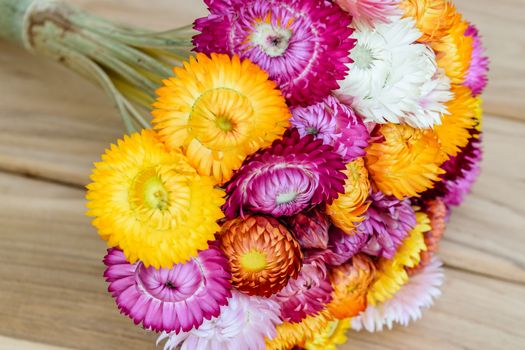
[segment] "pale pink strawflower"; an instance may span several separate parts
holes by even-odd
[[[279,317],[279,307],[277,303],[264,297],[249,296],[234,290],[228,304],[222,307],[219,316],[205,321],[199,328],[177,334],[164,332],[157,340],[157,345],[166,339],[164,350],[173,350],[177,349],[188,350],[266,350],[265,338],[272,339],[277,335],[276,326],[282,323]]]
[[[390,21],[389,17],[401,13],[400,9],[398,6],[400,0],[335,0],[335,3],[352,16],[355,23],[365,25],[372,27],[377,23],[387,23]]]
[[[422,310],[431,307],[435,299],[441,295],[440,287],[443,283],[444,275],[442,264],[435,256],[430,263],[411,277],[407,283],[390,299],[383,303],[374,306],[370,305],[356,317],[351,320],[352,328],[359,331],[364,329],[370,332],[382,331],[384,327],[392,329],[395,323],[406,326],[412,321],[416,321],[422,317]]]

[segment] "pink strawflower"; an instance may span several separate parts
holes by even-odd
[[[227,199],[223,209],[228,218],[235,218],[239,212],[242,216],[246,211],[269,214],[276,217],[293,215],[324,202],[331,203],[338,195],[344,191],[344,181],[346,177],[342,172],[345,168],[345,164],[341,156],[334,152],[331,146],[322,144],[322,140],[315,140],[312,134],[301,138],[296,128],[286,132],[282,140],[276,140],[271,147],[260,151],[246,159],[243,165],[234,175],[226,187]]]
[[[388,17],[401,13],[398,5],[400,1],[398,0],[336,0],[334,1],[344,10],[352,15],[356,24],[363,24],[372,27],[377,23],[389,23],[390,21]]]
[[[317,209],[312,209],[312,210],[299,213],[287,219],[286,224],[303,249],[326,249],[328,244],[328,233],[330,225],[330,222],[327,216]]]
[[[297,128],[301,136],[305,136],[311,133],[317,139],[321,139],[324,144],[332,146],[336,152],[342,156],[345,162],[350,162],[365,155],[365,150],[368,145],[369,134],[367,129],[363,122],[354,112],[351,108],[341,103],[334,96],[330,96],[321,102],[307,107],[298,107],[292,110],[292,117],[290,121],[295,128]]]
[[[175,264],[172,269],[163,268],[158,270],[153,267],[146,268],[141,262],[130,264],[126,261],[125,256],[121,250],[113,248],[109,249],[104,261],[107,268],[104,274],[106,280],[109,284],[109,291],[115,299],[121,312],[132,318],[135,324],[142,323],[145,328],[157,331],[179,332],[198,327],[206,320],[219,315],[220,307],[227,304],[227,300],[231,295],[230,276],[227,258],[214,245],[210,245],[209,249],[200,251],[198,256],[184,264]]]
[[[459,206],[463,201],[465,196],[470,192],[480,173],[480,163],[482,159],[481,138],[481,134],[476,137],[472,137],[467,145],[455,156],[446,161],[441,167],[447,172],[441,176],[441,181],[437,183],[434,188],[425,192],[421,197],[426,200],[437,198],[442,198],[445,204],[449,205]]]
[[[485,55],[485,50],[482,43],[481,38],[477,29],[474,25],[471,24],[466,31],[464,35],[473,37],[473,48],[470,66],[465,79],[464,85],[470,88],[474,96],[476,96],[482,93],[486,86],[488,81],[489,59]]]
[[[326,265],[320,260],[313,260],[303,265],[297,279],[290,279],[286,286],[271,298],[279,303],[281,310],[281,317],[284,321],[291,322],[299,322],[308,316],[314,315],[323,310],[332,299],[332,294],[333,288],[328,277]]]
[[[370,332],[382,331],[384,326],[391,330],[395,322],[405,327],[412,321],[416,321],[421,318],[423,309],[431,307],[435,299],[441,295],[440,287],[443,283],[444,273],[441,262],[434,256],[431,263],[426,266],[411,277],[407,283],[390,299],[383,303],[374,306],[370,305],[356,317],[351,320],[352,328],[359,331],[365,329]]]
[[[350,37],[353,31],[349,27],[352,18],[338,7],[325,0],[205,0],[211,14],[207,17],[196,20],[194,28],[202,33],[194,37],[193,42],[197,51],[209,54],[213,52],[239,55],[256,63],[269,73],[271,79],[277,82],[288,102],[293,105],[306,105],[320,101],[338,87],[337,81],[343,79],[348,69],[346,64],[352,62],[348,55],[356,41]]]
[[[332,226],[329,231],[329,239],[327,249],[311,249],[305,251],[305,260],[308,261],[319,259],[332,266],[338,266],[343,264],[355,255],[362,251],[369,240],[369,235],[365,234],[361,234],[349,235],[340,229],[334,226]]]
[[[249,296],[233,290],[228,305],[223,306],[219,316],[205,321],[199,328],[177,334],[164,332],[157,340],[157,345],[165,339],[164,350],[172,350],[176,349],[187,350],[262,350],[266,349],[265,338],[272,339],[276,336],[276,325],[283,323],[279,318],[279,305],[275,302],[266,298],[255,296]]]
[[[392,258],[403,240],[416,225],[416,216],[409,199],[399,200],[392,196],[387,196],[380,192],[372,192],[370,196],[371,204],[365,214],[365,219],[358,228],[359,233],[369,235],[370,239],[367,245],[363,248],[363,252],[371,255],[384,257],[388,259]]]

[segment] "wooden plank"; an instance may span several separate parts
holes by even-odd
[[[484,126],[484,156],[481,175],[473,190],[461,207],[454,209],[441,251],[445,262],[451,266],[514,281],[525,282],[525,256],[519,252],[525,251],[525,242],[522,237],[525,230],[525,173],[525,158],[521,150],[525,145],[525,124],[502,119],[488,118]]]
[[[454,0],[453,2],[469,21],[473,22],[480,30],[491,61],[490,81],[485,94],[483,95],[487,113],[505,116],[521,120],[525,120],[523,112],[525,105],[525,66],[522,58],[525,54],[525,0],[502,0],[495,2],[491,0]]]
[[[66,349],[53,346],[49,345],[42,344],[11,338],[0,336],[0,350],[14,350],[12,349],[20,350],[68,350]]]
[[[100,240],[84,216],[83,192],[77,189],[0,173],[0,251],[0,279],[2,283],[0,290],[0,335],[29,341],[82,350],[117,349],[155,349],[154,336],[133,325],[129,319],[120,315],[106,288],[102,275],[103,267],[101,259],[105,251],[104,243]],[[448,269],[443,296],[434,308],[427,312],[423,320],[408,328],[400,328],[379,334],[350,333],[351,340],[342,350],[359,348],[374,349],[518,349],[525,341],[525,335],[520,328],[525,320],[525,286]]]
[[[522,349],[525,342],[525,333],[520,325],[525,319],[525,303],[523,299],[525,290],[523,286],[457,271],[446,269],[446,278],[442,297],[438,299],[436,305],[423,315],[423,319],[407,327],[394,327],[394,331],[388,331],[378,334],[359,332],[354,336],[349,332],[350,339],[348,344],[343,350],[359,349],[376,350],[404,350],[408,349],[429,350],[441,349],[452,350],[480,349],[489,350],[515,350]]]

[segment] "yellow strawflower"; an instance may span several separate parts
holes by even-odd
[[[369,290],[367,296],[368,304],[373,305],[390,299],[408,281],[409,276],[405,268],[411,268],[419,264],[421,257],[420,252],[427,250],[424,239],[424,233],[431,230],[430,221],[427,215],[423,212],[417,212],[416,217],[417,223],[414,229],[407,236],[392,259],[388,259],[382,258],[379,262],[377,269],[375,281]]]
[[[350,319],[339,320],[333,321],[328,323],[321,331],[316,333],[313,338],[308,340],[304,345],[305,350],[337,350],[337,345],[341,345],[346,343],[347,339],[346,333],[350,326]]]
[[[181,147],[191,163],[201,175],[212,175],[221,184],[230,179],[234,170],[239,169],[245,157],[261,148],[268,146],[283,134],[289,124],[290,113],[284,98],[274,82],[270,81],[266,72],[248,60],[241,61],[237,55],[232,58],[223,54],[213,54],[209,57],[198,53],[196,58],[184,63],[184,67],[173,69],[176,76],[164,81],[164,86],[157,91],[159,96],[155,105],[153,123],[161,138],[171,150]]]
[[[87,186],[88,215],[95,217],[93,223],[102,238],[108,241],[108,246],[122,248],[130,264],[140,259],[145,266],[170,267],[174,264],[184,262],[196,255],[198,250],[207,248],[208,240],[212,240],[219,227],[216,221],[222,217],[223,191],[214,187],[213,178],[199,175],[181,152],[168,150],[153,131],[145,130],[125,137],[105,152],[101,162],[96,163],[91,177],[92,183]]]
[[[298,323],[285,322],[277,326],[277,335],[271,340],[267,339],[266,344],[266,350],[290,350],[296,345],[301,346],[309,339],[311,339],[323,329],[332,319],[330,314],[326,309],[316,315],[307,317]]]

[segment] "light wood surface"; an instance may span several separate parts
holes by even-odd
[[[104,245],[84,215],[83,185],[87,183],[92,162],[98,159],[101,152],[123,132],[115,111],[101,92],[72,73],[54,63],[32,56],[8,43],[0,43],[0,350],[109,349],[155,349],[153,337],[119,314],[102,278]],[[446,281],[442,296],[421,321],[409,327],[376,334],[350,332],[350,341],[341,349],[521,349],[525,348],[525,185],[525,116],[525,65],[525,0],[456,0],[456,5],[481,29],[492,60],[491,83],[485,95],[485,156],[482,175],[467,202],[453,213],[440,254],[446,264]],[[160,29],[183,25],[206,12],[199,0],[127,0],[69,0],[84,8],[115,20]]]

